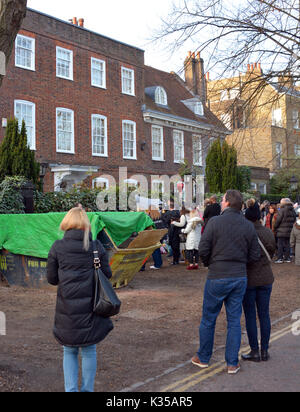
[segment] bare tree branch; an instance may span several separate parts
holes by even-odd
[[[0,62],[0,66],[4,72],[13,48],[14,41],[19,30],[26,13],[27,0],[0,0]],[[2,83],[3,75],[0,71],[0,88]]]

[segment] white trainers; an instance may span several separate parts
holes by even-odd
[[[238,366],[228,366],[227,370],[228,374],[232,374],[230,375],[237,374],[240,370],[241,369],[240,365],[236,365]]]
[[[150,266],[150,269],[153,270],[158,270],[161,269],[154,266]]]

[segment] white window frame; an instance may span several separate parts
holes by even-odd
[[[258,186],[258,191],[262,194],[267,194],[267,187],[266,183],[259,183]],[[264,190],[261,190],[262,189]]]
[[[74,128],[74,111],[70,109],[64,108],[56,108],[56,152],[58,153],[75,154],[75,147]],[[58,144],[59,144],[58,137],[59,132],[58,127],[58,113],[60,112],[64,112],[70,114],[71,114],[71,149],[69,150],[65,150],[59,149]]]
[[[91,84],[92,86],[104,89],[106,89],[106,62],[103,60],[92,57],[91,60]],[[102,84],[98,84],[93,77],[93,70],[97,70],[100,72],[102,72]],[[93,67],[93,63],[99,63],[101,66],[102,64],[102,70]]]
[[[109,179],[100,177],[98,178],[93,179],[92,184],[92,188],[94,189],[98,188],[97,183],[104,183],[106,187],[105,187],[104,191],[105,190],[109,189],[110,185],[109,183]]]
[[[137,156],[136,139],[136,124],[134,121],[128,120],[123,120],[122,123],[122,139],[123,155],[123,159],[132,160],[137,160]],[[129,156],[125,155],[125,150],[124,152],[125,146],[125,125],[129,125],[133,127],[133,136],[134,138],[133,143],[134,141],[133,148],[133,156]]]
[[[121,75],[122,89],[122,93],[127,95],[134,96],[135,96],[135,73],[133,69],[130,69],[126,67],[122,67],[121,70]],[[130,85],[131,90],[126,90],[126,81],[124,80],[131,80],[131,87]],[[125,78],[125,77],[127,73],[131,73],[132,77],[131,79]]]
[[[165,186],[165,182],[163,180],[155,179],[151,181],[151,191],[153,194],[157,194],[164,193]],[[158,186],[160,187],[157,187]]]
[[[196,166],[203,166],[203,150],[202,137],[198,135],[194,135],[192,136],[193,142],[193,165]],[[200,160],[198,157],[198,162],[195,158],[195,139],[197,139],[200,144]]]
[[[168,101],[167,94],[164,88],[163,88],[159,86],[159,87],[156,88],[155,95],[155,103],[161,105],[166,106],[168,105]]]
[[[299,111],[297,110],[293,110],[292,116],[293,124],[293,128],[295,129],[299,129],[300,127]]]
[[[180,164],[184,162],[185,151],[184,150],[184,135],[183,131],[175,130],[173,132],[173,138],[174,156],[174,163]],[[178,136],[181,140],[180,145],[177,146],[180,148],[181,154],[180,159],[176,158],[177,151],[176,148],[176,134],[178,134]]]
[[[30,37],[23,35],[18,34],[15,41],[15,66],[20,68],[32,71],[35,71],[35,38]],[[31,62],[30,67],[21,65],[17,63],[17,56],[18,52],[17,51],[18,47],[17,45],[18,39],[23,39],[21,38],[28,40],[32,42],[31,57]]]
[[[157,161],[164,161],[164,136],[163,127],[153,125],[151,130],[152,138],[152,160]],[[160,138],[161,152],[159,157],[154,156],[153,153],[154,152],[153,150],[154,140],[153,142],[154,137],[153,132],[154,134],[154,129],[156,129],[160,131]]]
[[[225,126],[228,130],[232,130],[233,128],[232,122],[233,124],[232,114],[230,113],[222,113],[220,117],[221,117],[220,119]]]
[[[74,77],[73,68],[73,52],[72,50],[57,46],[56,49],[56,77],[64,79],[73,81]],[[60,50],[66,52],[68,52],[70,55],[70,67],[69,69],[70,73],[70,77],[61,75],[58,72],[58,51]]]
[[[294,149],[295,155],[297,158],[300,157],[300,146],[299,144],[295,144]]]
[[[108,141],[107,122],[107,117],[106,117],[102,115],[94,114],[91,117],[91,125],[92,145],[92,156],[101,157],[108,157]],[[94,139],[95,137],[93,131],[94,133],[94,120],[97,119],[103,121],[104,121],[104,152],[105,153],[101,154],[94,152]]]
[[[272,126],[281,127],[282,127],[282,110],[281,108],[277,108],[272,110]]]
[[[204,114],[204,112],[203,103],[199,101],[200,102],[195,102],[194,107],[194,112],[196,115],[203,116]]]
[[[21,130],[23,117],[22,119],[17,117],[17,104],[29,106],[31,106],[32,110],[32,127],[31,125],[32,131],[31,140],[31,144],[27,144],[31,150],[36,150],[36,105],[33,103],[28,101],[20,100],[15,100],[14,103],[14,114],[15,116],[18,120],[19,130]],[[25,120],[25,124],[27,132],[28,134],[28,125],[27,127],[26,122]],[[28,140],[28,135],[27,138]]]

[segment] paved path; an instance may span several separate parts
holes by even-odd
[[[237,375],[229,376],[225,371],[226,364],[221,361],[214,364],[208,370],[202,371],[197,371],[193,374],[164,388],[165,391],[188,392],[300,392],[300,336],[296,336],[291,332],[291,325],[275,332],[271,339],[271,345],[270,349],[271,359],[267,362],[263,362],[257,363],[241,361],[241,370]],[[242,352],[247,352],[249,348],[244,348]]]
[[[298,317],[295,321],[291,320],[290,315],[282,319],[277,321],[272,333],[270,343],[270,353],[271,357],[269,361],[257,363],[241,361],[241,371],[236,375],[228,375],[225,361],[224,360],[224,348],[217,349],[213,356],[209,369],[202,370],[191,364],[190,359],[183,363],[178,365],[174,365],[168,370],[157,376],[150,377],[147,381],[138,383],[122,391],[123,392],[172,392],[176,393],[219,392],[300,392],[300,311],[297,311]],[[248,353],[250,349],[247,343],[246,333],[242,335],[244,343],[241,349],[241,353]]]

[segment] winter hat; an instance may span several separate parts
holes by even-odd
[[[259,206],[256,200],[252,199],[250,199],[247,204],[248,208],[246,209],[245,216],[247,219],[253,222],[258,221],[261,219],[261,215]]]

